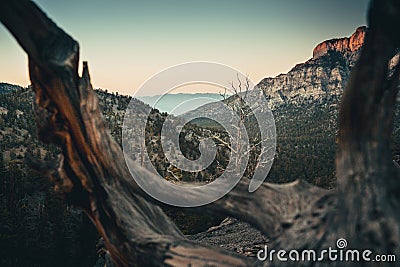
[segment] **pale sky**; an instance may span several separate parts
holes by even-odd
[[[80,43],[81,60],[88,60],[94,87],[125,94],[132,94],[151,76],[170,66],[193,61],[210,61],[228,65],[248,75],[254,82],[286,72],[298,63],[303,62],[311,57],[314,46],[323,40],[351,35],[357,27],[366,24],[367,0],[319,0],[315,1],[307,0],[255,0],[251,1],[221,0],[176,0],[118,1],[101,0],[97,1],[73,0],[68,1],[34,0],[38,5],[62,28]],[[0,81],[25,86],[29,84],[27,56],[1,24],[0,26]],[[188,92],[194,92],[191,86]]]

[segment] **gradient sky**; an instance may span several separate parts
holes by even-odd
[[[143,83],[154,74],[170,66],[191,61],[211,61],[228,65],[245,73],[256,82],[267,76],[274,76],[288,71],[297,63],[303,62],[311,57],[314,46],[323,40],[351,35],[357,26],[366,25],[367,0],[319,0],[315,1],[264,0],[243,1],[229,0],[172,0],[120,1],[100,0],[96,1],[74,0],[65,1],[43,0],[35,0],[37,4],[62,28],[80,43],[81,60],[88,60],[94,87],[131,95]],[[1,24],[0,27],[0,81],[27,86],[29,82],[27,66],[27,56]]]

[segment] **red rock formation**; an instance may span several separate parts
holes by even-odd
[[[329,51],[336,51],[345,53],[346,52],[353,52],[361,48],[364,42],[364,39],[367,28],[366,26],[362,26],[357,28],[355,32],[349,37],[328,40],[321,43],[316,46],[313,51],[313,58],[317,58],[325,54]]]

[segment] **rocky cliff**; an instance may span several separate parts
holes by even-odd
[[[317,58],[325,54],[329,51],[336,51],[345,54],[351,53],[355,52],[361,48],[363,44],[367,28],[364,26],[362,26],[357,28],[355,32],[349,37],[343,38],[333,39],[322,42],[315,47],[313,51],[313,58]]]
[[[316,46],[313,51],[313,57],[304,63],[298,64],[287,73],[279,75],[273,78],[264,78],[258,85],[268,97],[272,107],[278,104],[290,101],[296,101],[302,99],[315,99],[323,96],[340,94],[344,88],[348,79],[350,71],[358,58],[362,46],[367,28],[364,26],[356,29],[356,31],[349,37],[328,40],[321,43]]]
[[[270,108],[274,110],[284,103],[292,103],[297,104],[301,103],[305,100],[317,100],[329,98],[337,98],[342,92],[346,85],[352,68],[355,64],[360,54],[367,28],[364,26],[357,28],[353,34],[349,37],[339,38],[329,40],[322,42],[315,47],[313,51],[313,57],[307,61],[296,65],[287,73],[272,77],[265,78],[258,83],[256,87],[260,89],[268,99]],[[216,105],[211,103],[198,108],[195,112],[201,110],[206,114],[215,114]],[[251,98],[256,98],[261,93],[260,90],[251,90],[247,95],[248,100],[252,103]],[[191,114],[190,112],[181,116],[187,116]]]

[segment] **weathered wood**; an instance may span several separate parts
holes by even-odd
[[[91,87],[88,65],[84,63],[82,77],[78,75],[79,53],[79,44],[57,26],[33,3],[25,0],[17,1],[0,0],[0,20],[6,26],[29,56],[29,70],[33,88],[36,94],[38,134],[42,141],[58,144],[63,150],[60,159],[44,166],[44,171],[60,190],[64,191],[67,201],[85,210],[105,240],[105,244],[116,264],[122,266],[158,266],[163,264],[174,266],[241,266],[263,264],[218,248],[213,248],[188,241],[160,209],[155,201],[147,196],[133,180],[126,166],[120,147],[113,140],[101,114],[96,96]],[[336,159],[338,182],[338,192],[324,190],[301,181],[280,185],[264,183],[255,193],[248,193],[248,181],[244,179],[228,195],[204,208],[197,208],[199,212],[207,211],[226,214],[251,223],[272,239],[271,249],[321,249],[334,246],[337,238],[346,237],[353,247],[368,248],[376,252],[399,255],[399,200],[400,178],[390,158],[389,139],[393,118],[394,104],[398,86],[399,65],[388,81],[388,62],[400,43],[398,35],[391,28],[399,29],[400,7],[399,1],[389,0],[373,2],[370,15],[370,27],[361,56],[351,75],[351,79],[343,97],[340,113],[340,149]],[[135,175],[151,175],[138,166]],[[288,262],[274,262],[264,264],[288,266]],[[322,263],[309,262],[304,265],[317,265]],[[341,266],[343,262],[330,264]]]
[[[348,86],[343,95],[339,118],[339,149],[336,159],[336,166],[339,192],[338,200],[341,205],[341,209],[337,219],[339,221],[338,230],[356,245],[362,248],[368,248],[377,253],[394,254],[399,258],[400,230],[399,226],[400,218],[399,208],[400,176],[392,162],[390,146],[390,136],[392,132],[393,121],[399,78],[400,66],[398,62],[393,73],[389,72],[388,64],[400,45],[400,40],[397,33],[400,26],[400,5],[398,1],[376,1],[372,3],[369,17],[370,25],[361,56],[352,72]]]
[[[29,56],[29,70],[33,89],[36,94],[38,134],[41,141],[55,143],[61,146],[63,152],[58,164],[52,164],[54,169],[45,171],[55,183],[65,194],[68,202],[84,209],[93,222],[104,239],[107,248],[118,266],[157,266],[164,262],[173,265],[186,265],[190,264],[227,266],[252,264],[250,260],[221,249],[198,245],[184,238],[176,227],[166,216],[160,208],[143,199],[139,194],[144,194],[134,183],[126,166],[120,147],[112,139],[100,111],[97,98],[92,89],[87,64],[84,62],[82,78],[78,74],[79,45],[74,40],[53,23],[31,1],[1,1],[1,20],[15,37]]]

